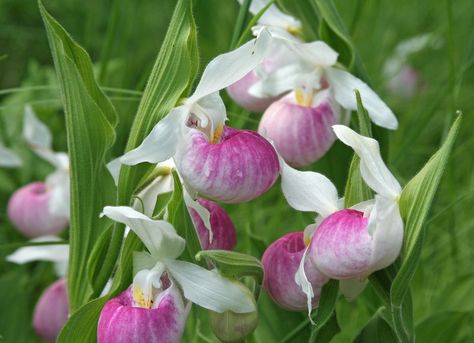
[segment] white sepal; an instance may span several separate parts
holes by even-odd
[[[266,56],[271,43],[272,37],[268,30],[262,29],[256,38],[246,43],[234,50],[216,57],[206,66],[200,81],[194,93],[185,103],[191,104],[210,94],[214,93],[231,85],[243,78],[249,72],[259,65]]]
[[[300,85],[303,76],[308,74],[307,70],[299,63],[293,63],[280,67],[273,72],[263,77],[249,88],[249,94],[256,97],[263,98],[271,96],[277,96],[293,89]]]
[[[382,159],[380,153],[379,145],[377,141],[371,138],[363,136],[346,126],[340,125],[334,125],[333,128],[336,135],[343,143],[353,148],[356,153],[360,158],[360,169],[362,177],[369,187],[374,190],[377,194],[395,199],[401,194],[401,186],[389,170]]]
[[[199,216],[202,220],[206,228],[209,232],[209,243],[211,244],[213,240],[213,233],[210,221],[210,213],[208,209],[201,205],[198,201],[193,199],[184,186],[183,189],[183,196],[185,203],[188,209],[189,208],[194,209]]]
[[[52,136],[50,131],[48,127],[37,118],[31,106],[27,105],[24,112],[23,135],[28,144],[32,146],[35,149],[40,149],[51,150],[52,146]]]
[[[259,24],[280,27],[285,29],[296,28],[301,27],[301,23],[295,18],[280,11],[276,5],[272,4],[264,13],[259,19],[258,22]],[[251,2],[249,10],[254,15],[258,14],[269,2],[269,0],[253,0]],[[242,0],[238,0],[241,6],[243,2]]]
[[[51,197],[49,200],[49,209],[51,213],[61,217],[70,218],[70,180],[69,171],[62,169],[57,169],[56,171],[48,176],[46,180],[47,189],[51,189]]]
[[[168,271],[171,275],[180,285],[186,298],[200,306],[219,313],[227,311],[232,311],[236,313],[248,313],[256,310],[252,295],[248,289],[239,283],[223,277],[215,271],[211,271],[187,262],[175,260],[164,260]]]
[[[306,43],[301,43],[290,41],[287,46],[292,50],[299,56],[308,63],[315,67],[329,67],[334,65],[337,61],[338,53],[323,41],[317,41]]]
[[[22,161],[20,157],[11,150],[5,147],[0,143],[0,167],[14,168],[19,167],[22,165]]]
[[[367,283],[367,279],[365,278],[352,278],[354,279],[349,279],[339,280],[339,287],[342,294],[343,294],[347,301],[352,301],[356,299],[359,294],[363,291]]]
[[[113,179],[116,186],[118,186],[119,177],[122,164],[120,161],[121,158],[120,157],[112,160],[108,163],[107,163],[106,167]]]
[[[55,244],[49,245],[26,246],[18,249],[14,252],[6,257],[6,260],[13,263],[22,264],[35,261],[42,261],[53,262],[55,265],[55,269],[58,276],[63,277],[66,275],[69,256],[69,245],[65,244]],[[46,236],[42,236],[30,241],[32,242],[44,242],[61,241],[59,237],[51,235]]]
[[[161,220],[154,220],[135,210],[130,207],[122,206],[106,206],[103,210],[102,216],[104,215],[115,221],[122,223],[128,226],[131,230],[135,232],[150,252],[153,257],[157,259],[166,258],[177,258],[184,250],[185,244],[185,240],[177,234],[173,226],[168,222]]]
[[[319,213],[321,216],[325,217],[338,210],[338,196],[336,188],[328,178],[321,174],[309,171],[300,171],[293,168],[288,165],[280,158],[282,190],[284,195],[291,207],[300,211],[307,211]]]
[[[312,305],[312,301],[314,294],[313,288],[311,284],[308,280],[304,269],[306,258],[307,253],[309,248],[309,245],[305,250],[294,278],[296,284],[300,286],[302,291],[304,292],[307,298],[308,316],[309,319],[313,325],[315,324],[311,317]]]
[[[328,68],[326,71],[327,78],[332,90],[333,90],[336,101],[344,108],[355,111],[357,110],[357,102],[355,94],[355,90],[359,90],[363,105],[368,112],[369,116],[374,123],[382,127],[390,129],[397,129],[398,125],[397,119],[392,111],[368,85],[356,77],[345,71],[333,68]]]
[[[148,136],[143,141],[140,146],[128,152],[120,158],[121,163],[127,165],[135,165],[142,162],[156,163],[164,161],[170,158],[175,154],[176,148],[179,138],[181,126],[184,125],[188,111],[188,107],[181,106],[171,110],[165,117],[158,122]]]

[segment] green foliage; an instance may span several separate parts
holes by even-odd
[[[71,249],[68,272],[68,282],[70,305],[70,309],[73,313],[88,300],[92,292],[86,273],[86,268],[89,255],[97,238],[105,229],[107,222],[98,220],[99,213],[105,205],[115,203],[115,192],[112,178],[105,166],[107,153],[114,141],[115,137],[114,127],[117,119],[115,111],[110,101],[100,89],[95,81],[89,56],[49,14],[39,1],[39,6],[44,22],[59,81],[61,96],[66,115],[66,126],[68,138],[68,148],[70,159],[71,194],[70,244]]]

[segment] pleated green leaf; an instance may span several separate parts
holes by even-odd
[[[68,141],[68,150],[70,158],[71,198],[70,243],[71,249],[68,273],[68,284],[71,314],[75,312],[79,307],[87,302],[92,292],[87,276],[87,262],[95,242],[108,224],[106,220],[99,220],[99,215],[103,207],[115,203],[115,188],[112,178],[106,168],[106,156],[115,139],[114,127],[117,120],[115,111],[110,101],[100,89],[94,78],[91,61],[86,51],[75,42],[71,37],[45,9],[39,0],[39,7],[45,26],[59,82],[61,97],[66,117],[66,126]]]

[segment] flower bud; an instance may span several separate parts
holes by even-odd
[[[201,244],[203,250],[231,250],[235,247],[237,238],[235,228],[230,218],[223,208],[213,202],[203,198],[198,198],[197,201],[209,211],[211,228],[213,235],[212,243],[209,240],[209,231],[206,227],[203,220],[195,210],[191,208],[190,211],[191,217],[198,233]]]
[[[219,339],[221,342],[228,343],[241,342],[256,329],[258,322],[258,312],[256,311],[248,313],[236,313],[229,311],[221,313],[209,311],[209,315],[211,327],[214,333]]]
[[[306,248],[304,240],[304,232],[292,232],[282,237],[271,244],[266,250],[262,258],[262,262],[265,274],[264,283],[264,287],[270,296],[278,305],[287,310],[292,311],[303,311],[307,310],[307,298],[301,289],[295,282],[295,276]],[[319,300],[321,287],[330,279],[312,266],[310,259],[305,260],[305,273],[308,280],[312,285],[314,294],[313,303],[313,308],[317,307]]]
[[[33,326],[36,334],[44,340],[48,342],[54,343],[60,331],[68,319],[69,307],[66,282],[64,279],[60,279],[48,287],[43,293],[36,304],[33,315]]]
[[[396,96],[406,99],[411,98],[420,87],[421,85],[420,78],[418,73],[415,69],[408,65],[404,65],[393,77],[388,80],[387,86],[391,93]]]
[[[261,79],[256,70],[252,70],[244,76],[244,77],[227,88],[227,92],[232,99],[238,104],[244,108],[250,111],[255,112],[262,112],[275,101],[280,97],[268,97],[262,98],[254,96],[249,93],[249,89],[255,84],[261,80]],[[262,65],[264,72],[270,72],[273,68],[274,63],[272,63],[269,59],[265,59]]]
[[[10,199],[8,205],[8,215],[12,223],[25,235],[31,238],[46,235],[53,235],[58,233],[65,229],[68,225],[69,221],[67,217],[60,216],[52,213],[50,209],[50,201],[52,197],[52,192],[48,190],[46,184],[42,182],[34,182],[22,187],[15,192]]]
[[[309,104],[299,104],[294,101],[295,94],[291,93],[270,105],[263,115],[260,122],[258,132],[264,136],[272,140],[277,150],[287,163],[293,166],[306,166],[318,160],[327,152],[334,142],[336,138],[332,130],[331,126],[340,122],[340,108],[331,99],[329,91],[325,90],[318,93],[315,101]]]
[[[184,181],[193,189],[205,196],[215,200],[227,203],[237,203],[252,200],[267,191],[275,182],[279,174],[279,161],[275,150],[270,143],[256,132],[248,130],[239,130],[228,127],[224,127],[222,136],[217,144],[211,144],[205,134],[195,129],[191,129],[178,147],[175,157],[177,167]]]
[[[311,260],[315,266],[325,274],[334,279],[347,279],[366,276],[370,273],[372,253],[373,251],[372,242],[372,238],[367,229],[368,225],[368,218],[365,217],[363,212],[351,209],[345,209],[333,213],[322,221],[312,238],[309,254]]]
[[[185,306],[182,295],[177,287],[173,283],[170,286],[154,295],[154,299],[151,308],[140,307],[133,299],[132,291],[131,287],[106,303],[100,315],[98,326],[97,337],[98,343],[131,343],[135,342],[146,343],[162,342],[163,343],[179,343],[181,340],[190,306]]]

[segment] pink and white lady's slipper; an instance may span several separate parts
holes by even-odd
[[[34,261],[46,261],[55,263],[56,274],[61,278],[44,290],[35,307],[33,314],[33,327],[37,335],[47,342],[54,343],[60,331],[68,319],[69,313],[69,306],[67,292],[67,287],[65,278],[69,252],[69,245],[43,245],[23,247],[17,250],[6,258],[9,262],[22,264]],[[34,242],[44,242],[57,241],[60,239],[55,236],[45,236],[32,240]]]
[[[238,104],[249,111],[258,112],[263,112],[268,106],[279,98],[281,94],[265,97],[258,97],[249,93],[249,89],[255,84],[277,69],[288,63],[291,57],[287,48],[283,45],[272,47],[272,50],[259,66],[249,72],[241,79],[227,87],[227,91],[230,97]],[[290,37],[301,30],[301,23],[296,19],[280,11],[276,5],[272,4],[263,14],[259,19],[256,26],[251,29],[256,35],[263,26],[272,31]],[[268,1],[262,0],[252,0],[249,10],[253,15],[257,14],[267,5]],[[238,1],[242,6],[242,0]]]
[[[162,220],[153,220],[129,207],[114,207],[106,206],[103,215],[128,226],[143,242],[149,252],[136,252],[134,256],[134,277],[131,289],[106,304],[99,320],[98,342],[153,342],[159,337],[166,338],[165,342],[179,342],[189,308],[191,302],[213,311],[221,313],[228,311],[243,313],[255,311],[255,303],[249,290],[239,283],[223,277],[219,273],[205,269],[191,263],[177,260],[184,250],[185,240],[178,235],[171,224]],[[163,320],[154,320],[157,315]],[[179,288],[183,293],[182,297]]]
[[[218,92],[241,78],[261,62],[267,51],[271,37],[267,30],[262,30],[255,39],[230,52],[217,57],[208,64],[194,93],[182,105],[175,108],[157,124],[140,146],[124,155],[121,159],[122,164],[133,165],[143,162],[158,163],[173,157],[184,183],[191,189],[211,199],[229,203],[248,201],[257,197],[269,189],[275,181],[279,172],[278,158],[274,149],[266,140],[256,133],[245,130],[238,130],[225,127],[226,111],[224,104]]]
[[[6,148],[3,144],[0,143],[0,167],[11,168],[16,168],[21,166],[22,165],[22,161],[20,157],[14,152],[10,149]]]
[[[284,164],[282,172],[282,190],[290,206],[298,210],[319,213],[314,233],[306,232],[312,240],[305,254],[317,269],[329,277],[340,280],[341,291],[347,298],[352,299],[362,291],[367,278],[372,272],[386,267],[395,261],[400,252],[403,238],[403,222],[400,215],[398,203],[401,190],[401,186],[385,165],[380,155],[378,142],[374,139],[362,136],[345,126],[334,125],[334,132],[341,141],[353,148],[360,158],[360,169],[362,177],[367,184],[376,194],[374,199],[360,203],[349,209],[343,209],[339,200],[335,186],[323,175],[313,172],[300,172]],[[296,276],[296,280],[310,299],[313,293],[302,263]]]
[[[329,149],[336,139],[331,130],[331,125],[348,122],[347,113],[343,110],[352,111],[357,110],[357,103],[353,93],[355,89],[359,90],[363,102],[372,121],[379,126],[391,129],[396,129],[398,125],[397,119],[389,108],[369,86],[346,71],[336,68],[338,54],[324,42],[319,41],[304,43],[288,39],[277,34],[273,34],[273,45],[283,45],[292,52],[293,57],[290,62],[272,72],[265,78],[254,84],[249,90],[251,94],[263,98],[289,92],[288,95],[273,103],[264,113],[259,126],[259,132],[274,142],[276,148],[285,160],[293,166],[304,166],[316,161]]]
[[[27,106],[25,110],[23,133],[25,139],[35,153],[56,167],[56,171],[49,175],[45,182],[35,182],[22,187],[15,192],[10,199],[8,206],[8,215],[19,231],[29,237],[37,237],[50,234],[57,234],[66,228],[69,223],[69,160],[66,153],[52,151],[52,137],[48,127],[38,120],[31,107]]]
[[[303,232],[293,232],[285,235],[274,242],[267,248],[262,257],[262,262],[265,274],[264,283],[264,287],[272,299],[279,305],[285,309],[291,311],[303,311],[307,309],[307,298],[299,286],[295,281],[295,275],[301,263],[306,247]],[[322,287],[329,279],[328,277],[312,266],[310,261],[306,259],[304,267],[306,272],[306,276],[314,292],[311,307],[316,308],[319,302],[320,291]]]

